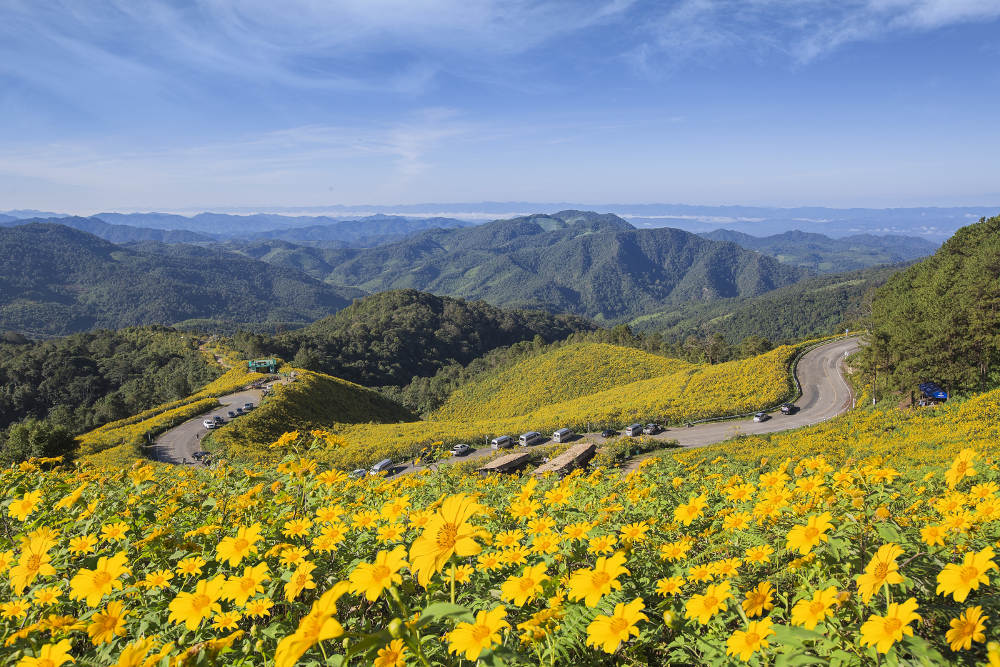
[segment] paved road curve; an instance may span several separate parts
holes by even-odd
[[[219,397],[221,405],[208,412],[188,420],[158,436],[149,450],[149,457],[157,461],[176,464],[186,463],[195,465],[193,454],[202,449],[201,440],[209,431],[203,425],[204,419],[209,416],[220,415],[228,421],[227,412],[233,407],[240,407],[249,402],[259,406],[261,398],[261,390],[247,390]]]
[[[806,353],[798,362],[796,371],[802,390],[802,396],[795,403],[798,409],[794,415],[784,415],[777,411],[770,414],[771,418],[761,423],[755,423],[749,418],[697,424],[691,427],[673,427],[651,438],[664,441],[675,440],[683,447],[697,447],[728,440],[738,435],[765,434],[813,425],[840,415],[852,407],[851,389],[842,374],[842,365],[845,357],[858,349],[859,344],[856,338],[844,338],[822,345]],[[489,456],[494,451],[488,446],[480,446],[477,450],[457,460],[468,460]],[[599,445],[607,441],[597,433],[587,433],[573,442],[593,442]],[[412,464],[394,469],[394,475],[406,474],[421,469]],[[626,469],[633,467],[644,457],[640,457],[627,464]]]

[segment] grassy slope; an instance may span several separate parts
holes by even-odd
[[[270,459],[268,445],[276,440],[286,431],[297,430],[308,431],[329,423],[392,422],[412,419],[413,415],[397,404],[362,386],[324,374],[296,369],[299,377],[292,383],[275,385],[273,393],[248,415],[230,422],[213,433],[213,441],[229,456],[241,459]]]
[[[579,430],[585,428],[621,427],[634,421],[654,420],[670,423],[711,416],[747,412],[777,403],[788,395],[790,388],[787,367],[797,348],[783,346],[759,357],[715,365],[685,365],[676,371],[563,401],[546,404],[528,413],[503,417],[486,415],[476,412],[470,415],[453,414],[451,419],[375,425],[334,425],[334,429],[349,445],[327,453],[324,457],[332,464],[343,467],[356,467],[384,457],[405,458],[426,444],[438,441],[481,443],[490,437],[502,434],[516,434],[529,430],[547,432],[565,426]],[[496,410],[503,414],[511,414],[515,411],[499,403]]]
[[[523,415],[548,405],[574,399],[641,380],[693,369],[693,365],[682,361],[651,354],[636,349],[600,343],[585,343],[564,346],[546,354],[532,357],[467,384],[453,393],[445,404],[430,417],[436,420],[479,418],[489,416],[496,418]]]

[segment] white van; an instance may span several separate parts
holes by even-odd
[[[635,423],[628,426],[625,431],[626,436],[633,437],[637,436],[642,435],[643,431],[643,424]]]
[[[211,430],[216,428],[217,424],[214,419],[205,419],[203,422],[203,426],[207,429]]]
[[[538,432],[532,431],[520,435],[519,440],[520,446],[525,447],[545,440],[544,436]]]
[[[554,431],[552,438],[554,442],[558,443],[562,443],[568,441],[574,435],[573,431],[567,428],[562,428]]]
[[[371,467],[369,471],[369,475],[375,476],[386,470],[390,469],[393,465],[392,459],[385,459],[380,461]]]
[[[501,449],[513,446],[513,439],[509,436],[505,435],[493,439],[491,442],[492,449]]]

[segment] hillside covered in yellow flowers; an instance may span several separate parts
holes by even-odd
[[[1000,473],[997,462],[999,390],[931,410],[863,409],[809,429],[658,456],[626,476],[605,468],[538,480],[515,476],[469,477],[450,467],[389,481],[371,477],[353,480],[315,460],[337,440],[303,438],[298,445],[315,449],[271,467],[223,466],[209,470],[137,464],[128,470],[98,467],[60,468],[55,461],[39,460],[3,471],[0,628],[2,665],[79,664],[119,665],[472,664],[733,664],[991,664],[1000,659],[997,540],[1000,536]]]

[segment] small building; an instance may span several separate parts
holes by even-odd
[[[593,458],[598,447],[592,443],[580,443],[570,448],[563,453],[535,469],[532,474],[537,475],[542,475],[546,473],[555,473],[561,476],[565,475],[577,468],[584,466]]]
[[[530,452],[518,452],[499,457],[491,461],[478,469],[479,473],[484,476],[495,473],[506,473],[518,470],[526,465],[531,457]]]

